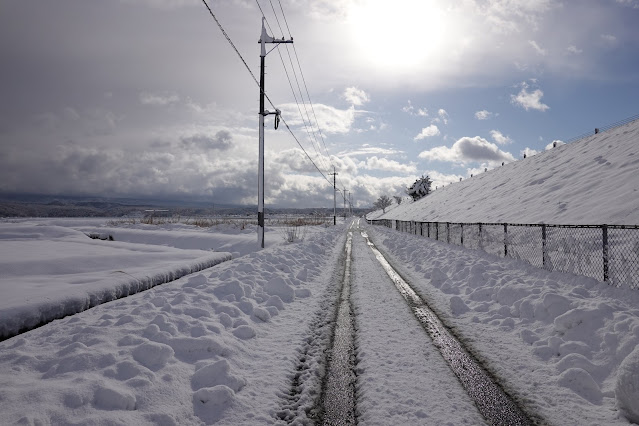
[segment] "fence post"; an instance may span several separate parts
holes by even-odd
[[[507,257],[508,253],[507,234],[507,223],[504,223],[504,257]]]
[[[427,237],[430,238],[430,222],[427,222]]]
[[[423,222],[420,222],[420,236],[423,236]]]
[[[446,224],[447,239],[447,243],[450,244],[450,225],[449,227],[450,223],[448,221]]]
[[[479,244],[478,242],[479,248],[483,250],[482,233],[482,223],[478,223],[479,231]]]
[[[604,282],[609,281],[609,263],[608,230],[608,225],[602,225],[603,259],[603,278]]]
[[[542,224],[542,265],[545,270],[546,267],[546,224]]]
[[[436,224],[436,238],[435,238],[438,242],[439,238],[439,222],[435,222]]]

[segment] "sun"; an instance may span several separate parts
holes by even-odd
[[[450,30],[446,11],[438,0],[361,0],[352,4],[348,16],[348,23],[355,54],[362,63],[369,64],[382,71],[409,72],[428,66],[428,62],[436,60],[445,48],[446,32]]]

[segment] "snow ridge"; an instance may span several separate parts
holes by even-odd
[[[113,271],[120,276],[113,278],[114,283],[110,286],[101,286],[95,289],[88,290],[86,294],[80,295],[64,295],[64,297],[50,299],[39,303],[5,308],[0,310],[0,341],[33,329],[55,320],[87,310],[101,304],[129,296],[172,281],[182,277],[211,267],[231,259],[231,253],[215,253],[208,256],[196,259],[183,265],[163,269],[152,274],[138,277],[133,276],[123,271]]]
[[[516,162],[497,167],[485,173],[446,186],[415,202],[404,201],[401,205],[393,205],[385,212],[377,211],[366,215],[368,219],[388,219],[412,221],[475,223],[534,223],[588,225],[606,224],[627,225],[639,224],[639,174],[635,172],[639,166],[639,119],[603,133],[594,134],[572,143],[558,146],[547,151]]]

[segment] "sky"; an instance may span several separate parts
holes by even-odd
[[[0,83],[0,192],[196,200],[220,204],[257,204],[258,125],[259,89],[251,74],[258,78],[262,13],[266,16],[267,32],[279,39],[293,37],[294,43],[277,45],[266,57],[266,93],[285,121],[275,131],[272,114],[265,119],[265,201],[267,207],[331,207],[333,203],[332,172],[337,171],[337,186],[346,189],[356,207],[369,207],[381,195],[399,195],[421,175],[429,175],[437,187],[546,149],[550,145],[639,114],[639,0],[558,1],[554,0],[393,0],[236,0],[206,1],[228,37],[229,42],[201,0],[36,0],[28,2],[8,0],[0,8]]]

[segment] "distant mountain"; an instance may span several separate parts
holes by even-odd
[[[107,217],[140,216],[146,214],[146,210],[168,210],[169,215],[192,216],[256,216],[257,206],[215,204],[210,202],[188,200],[131,198],[111,198],[53,195],[29,194],[0,194],[0,217]],[[283,208],[266,206],[265,214],[294,214],[332,216],[333,208]],[[363,213],[364,209],[354,209],[353,213],[359,215]]]

